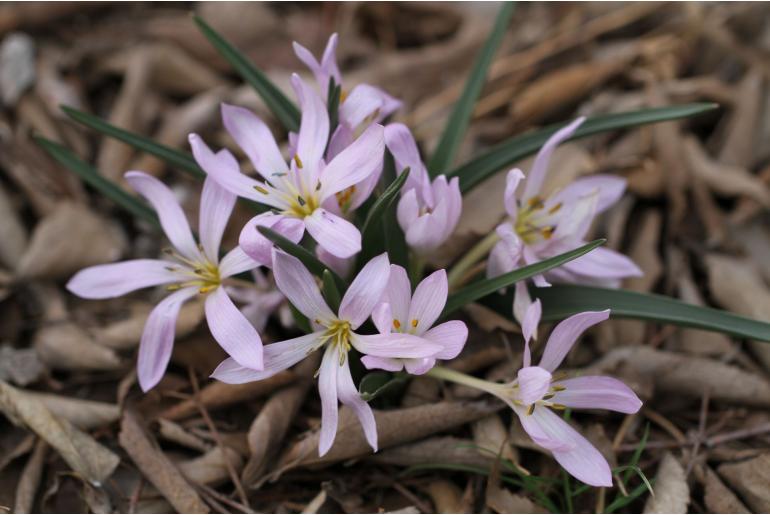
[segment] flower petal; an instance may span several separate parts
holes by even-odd
[[[436,360],[435,358],[422,358],[418,359],[404,359],[404,365],[407,372],[412,375],[422,375],[426,373],[435,366]]]
[[[423,176],[427,171],[421,159],[415,140],[407,126],[401,123],[391,123],[386,126],[384,130],[384,137],[386,146],[393,156],[396,166],[396,168],[399,173],[406,168],[410,168],[410,174],[402,188],[402,192],[406,192],[421,187],[423,180]]]
[[[397,208],[397,219],[400,227],[405,231],[416,221],[419,216],[420,205],[419,203],[416,189],[410,189],[403,194],[398,203]]]
[[[158,215],[161,225],[167,237],[175,249],[188,259],[196,261],[200,260],[200,252],[195,242],[187,219],[173,192],[167,186],[157,179],[143,172],[135,171],[129,171],[124,176],[126,180],[131,186],[136,191],[150,203]]]
[[[388,358],[418,358],[431,357],[442,351],[442,346],[424,338],[413,335],[398,333],[367,335],[360,335],[353,333],[351,337],[351,345],[363,354]]]
[[[288,167],[268,126],[257,116],[246,108],[221,103],[221,115],[225,128],[248,157],[257,171],[264,177],[269,180],[273,174],[286,172]]]
[[[337,395],[340,401],[354,412],[360,423],[367,441],[375,453],[377,450],[377,431],[376,424],[373,412],[370,406],[361,397],[353,381],[349,366],[349,359],[345,359],[343,364],[339,368],[337,372]]]
[[[597,214],[606,210],[617,202],[622,196],[625,190],[627,181],[623,178],[611,175],[603,174],[596,174],[590,176],[578,178],[563,189],[557,192],[551,197],[550,202],[557,203],[562,202],[567,203],[571,200],[579,197],[589,195],[595,191],[598,192],[598,197],[596,211]]]
[[[209,261],[215,264],[219,262],[219,250],[223,234],[236,202],[236,196],[223,188],[210,177],[206,177],[201,195],[199,219],[199,238],[205,254]]]
[[[464,322],[457,320],[453,320],[437,325],[422,335],[423,338],[441,346],[442,350],[434,355],[435,359],[450,360],[458,356],[462,350],[467,340],[468,334],[468,328]]]
[[[66,286],[69,291],[83,298],[92,299],[102,299],[118,297],[135,290],[157,285],[178,282],[182,280],[180,275],[169,270],[169,268],[179,268],[178,264],[162,260],[146,259],[137,259],[115,263],[92,266],[79,271],[69,281]]]
[[[296,338],[267,345],[263,347],[264,366],[263,370],[255,370],[241,365],[232,358],[225,359],[211,375],[211,377],[227,384],[241,384],[265,379],[291,367],[303,359],[317,347],[323,343],[323,332],[316,332]]]
[[[283,252],[275,250],[273,260],[273,271],[278,289],[284,294],[293,305],[311,321],[318,320],[324,324],[336,318],[323,299],[315,279],[298,259]]]
[[[553,372],[558,367],[570,350],[576,341],[586,329],[609,318],[610,310],[606,310],[597,312],[585,312],[574,315],[564,320],[557,325],[552,332],[548,340],[542,357],[539,366],[551,372]]]
[[[315,251],[316,251],[316,255],[321,262],[341,277],[345,278],[349,276],[352,268],[355,263],[355,257],[353,256],[346,258],[340,258],[330,253],[323,246],[317,245]]]
[[[184,302],[197,294],[198,288],[194,287],[189,287],[177,291],[163,299],[151,312],[146,322],[140,341],[137,363],[137,375],[140,386],[144,392],[148,391],[160,381],[168,365],[173,347],[176,323],[180,308]]]
[[[359,327],[371,314],[374,308],[381,300],[389,279],[390,269],[387,253],[383,253],[369,261],[361,270],[348,288],[343,297],[340,305],[339,314],[340,319],[349,321],[353,329]]]
[[[347,258],[353,256],[361,250],[361,234],[356,226],[344,219],[322,208],[317,208],[311,215],[304,218],[305,227],[310,235],[328,252],[339,258]]]
[[[382,334],[388,334],[392,331],[393,325],[393,317],[390,303],[384,302],[376,306],[372,313],[372,319],[378,331]]]
[[[246,367],[258,370],[262,370],[264,366],[263,361],[263,351],[261,338],[255,329],[236,307],[223,287],[218,287],[208,294],[205,303],[205,313],[209,328],[214,338],[227,353],[240,364]]]
[[[421,335],[426,331],[431,328],[443,310],[446,303],[448,292],[448,285],[446,272],[444,269],[440,269],[430,275],[419,283],[414,292],[409,310],[409,314],[407,319],[409,326],[409,330],[414,330],[415,334]]]
[[[239,236],[239,245],[245,253],[262,266],[272,267],[272,256],[273,242],[259,232],[258,227],[262,226],[267,227],[279,233],[294,243],[299,243],[304,233],[305,226],[302,220],[268,212],[257,215],[245,224]]]
[[[292,85],[299,100],[302,112],[300,127],[298,135],[296,152],[304,166],[309,166],[312,170],[316,170],[320,164],[329,139],[329,116],[324,102],[316,92],[308,86],[297,74],[293,74],[291,78]]]
[[[529,342],[533,338],[537,339],[537,330],[542,314],[542,305],[540,299],[536,299],[528,308],[525,312],[523,321],[522,322],[522,330],[525,341]]]
[[[338,38],[335,32],[329,39],[320,63],[316,59],[309,50],[296,42],[293,42],[293,47],[295,54],[311,71],[314,75],[319,88],[328,97],[329,78],[334,77],[337,85],[341,85],[341,78],[337,65],[335,55]]]
[[[384,151],[384,128],[378,124],[371,124],[353,143],[341,152],[328,163],[320,176],[321,188],[319,195],[322,201],[364,180],[379,170],[382,162]]]
[[[338,424],[338,405],[337,376],[340,370],[340,365],[339,346],[327,346],[320,366],[318,386],[322,407],[322,414],[321,427],[319,439],[319,456],[324,456],[332,446],[336,436]]]
[[[519,387],[519,399],[524,405],[528,406],[542,399],[549,390],[552,376],[550,372],[540,367],[534,366],[525,366],[517,372],[517,380]]]
[[[396,358],[383,358],[369,355],[361,356],[361,361],[367,369],[379,369],[392,372],[396,372],[402,370],[404,367],[404,361]]]
[[[516,168],[509,171],[506,180],[506,186],[504,194],[504,206],[508,214],[511,218],[511,224],[515,223],[518,215],[518,210],[519,208],[516,195],[520,182],[526,177],[520,169]]]
[[[628,257],[613,250],[602,247],[598,247],[590,252],[578,258],[563,265],[567,270],[576,274],[603,279],[618,279],[630,277],[638,277],[643,275],[642,270]]]
[[[223,279],[229,277],[257,268],[260,264],[247,255],[240,247],[235,247],[224,256],[219,266],[220,277]]]
[[[394,319],[398,321],[405,331],[407,326],[412,295],[411,292],[411,285],[406,271],[403,267],[394,264],[390,266],[390,273],[387,286],[385,291],[385,295],[390,303],[392,319],[387,324],[392,324]]]
[[[384,104],[383,91],[373,86],[361,83],[355,86],[347,96],[339,108],[339,112],[340,120],[348,126],[355,129],[368,120],[373,120],[382,108]]]
[[[572,408],[583,409],[605,409],[628,414],[635,413],[642,407],[642,402],[631,389],[619,380],[604,376],[585,376],[576,378],[556,382],[566,389],[558,392],[550,401]]]
[[[581,117],[555,132],[546,142],[537,154],[531,170],[527,177],[522,194],[519,198],[525,200],[529,199],[539,194],[541,188],[546,176],[548,165],[554,150],[560,144],[571,137],[578,128],[584,121],[586,117]]]

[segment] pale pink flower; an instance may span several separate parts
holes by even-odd
[[[348,353],[352,347],[364,354],[381,357],[421,358],[433,355],[441,348],[435,345],[423,343],[415,336],[406,334],[392,335],[361,335],[355,332],[369,317],[372,311],[381,298],[388,281],[389,265],[387,255],[383,254],[373,259],[363,267],[343,296],[338,313],[334,314],[322,296],[314,278],[297,258],[275,250],[273,270],[278,287],[298,310],[307,317],[315,329],[314,333],[264,346],[265,362],[264,370],[255,370],[229,358],[221,363],[211,376],[226,383],[237,384],[265,379],[292,366],[316,350],[325,347],[322,363],[318,374],[320,395],[322,402],[322,423],[318,454],[323,455],[331,448],[336,435],[338,419],[338,401],[353,409],[361,424],[367,440],[373,449],[377,450],[377,432],[372,410],[361,397],[352,379],[349,366]]]
[[[398,171],[409,168],[409,175],[402,189],[402,195],[397,208],[397,219],[405,235],[407,244],[419,254],[428,254],[444,243],[454,230],[460,218],[462,207],[462,197],[459,187],[459,179],[455,177],[448,181],[444,175],[440,175],[431,182],[428,172],[420,157],[416,143],[408,128],[402,124],[393,123],[385,128],[385,144],[392,154]]]
[[[391,265],[389,281],[383,297],[383,302],[376,307],[372,315],[372,319],[381,334],[405,333],[420,337],[423,342],[436,345],[440,350],[434,354],[423,358],[415,358],[363,356],[362,361],[367,368],[377,368],[395,372],[405,368],[408,373],[416,375],[424,374],[435,365],[437,359],[450,360],[456,357],[461,351],[467,340],[468,330],[464,322],[456,320],[448,321],[433,327],[446,303],[448,292],[448,284],[445,270],[439,270],[422,280],[412,295],[410,282],[406,270],[399,265]]]
[[[579,118],[550,137],[538,153],[528,177],[520,169],[513,169],[508,173],[504,199],[505,208],[510,218],[496,228],[500,240],[491,251],[487,265],[487,276],[494,277],[569,251],[585,244],[585,237],[595,216],[607,209],[620,199],[625,189],[625,180],[611,175],[598,175],[577,179],[566,187],[545,196],[541,192],[552,153],[559,144],[572,136],[585,119]],[[601,247],[533,279],[537,286],[549,286],[549,280],[582,284],[599,284],[617,288],[623,278],[643,275],[641,270],[627,257],[610,249]],[[521,322],[532,303],[524,282],[519,282],[515,290],[514,315]]]
[[[568,408],[581,409],[606,409],[623,413],[636,413],[643,404],[633,391],[621,382],[613,378],[601,376],[586,376],[569,379],[557,379],[554,373],[584,330],[609,318],[609,310],[598,312],[585,312],[574,315],[556,325],[547,342],[539,365],[532,366],[528,340],[534,331],[534,320],[529,319],[523,327],[525,338],[523,366],[518,372],[516,381],[505,384],[490,384],[484,389],[502,399],[512,408],[533,441],[551,452],[556,460],[571,474],[585,483],[594,486],[612,486],[612,476],[610,468],[606,460],[596,448],[575,430],[561,417],[551,410]]]
[[[164,284],[171,293],[156,306],[149,315],[140,342],[137,369],[140,386],[146,392],[158,383],[166,370],[172,351],[177,317],[182,303],[199,294],[206,295],[205,312],[209,327],[215,339],[232,358],[245,366],[261,369],[263,365],[263,354],[261,338],[253,326],[235,306],[222,284],[228,278],[259,266],[239,248],[232,249],[220,261],[219,252],[222,235],[235,203],[235,197],[209,178],[204,183],[200,206],[199,225],[200,246],[195,242],[190,227],[182,209],[170,189],[153,177],[141,172],[132,171],[125,174],[126,181],[155,208],[164,231],[174,249],[168,251],[168,259],[139,259],[91,267],[78,272],[66,285],[69,290],[80,297],[98,299],[117,297],[138,289]],[[222,159],[223,155],[217,155],[214,159]]]
[[[205,165],[213,154],[196,134],[189,136],[193,152],[203,169],[223,187],[232,193],[272,207],[276,212],[259,215],[249,222],[241,236],[240,243],[246,252],[262,262],[272,244],[255,229],[257,225],[277,225],[276,231],[289,233],[292,240],[299,241],[305,230],[329,253],[341,258],[350,257],[361,250],[361,235],[357,227],[328,209],[329,203],[342,202],[336,195],[368,178],[381,167],[384,150],[383,127],[376,124],[371,124],[361,136],[327,163],[323,157],[327,143],[329,131],[328,113],[320,97],[295,74],[291,79],[302,108],[302,119],[295,153],[287,165],[269,129],[257,116],[243,108],[222,104],[222,116],[225,127],[249,158],[265,181],[259,181],[241,173],[235,159]]]
[[[240,310],[244,316],[255,328],[259,332],[264,330],[271,315],[277,311],[285,305],[285,297],[268,279],[262,271],[256,268],[251,271],[254,282],[254,287],[246,287],[229,285],[225,287],[231,299],[237,301],[241,306]],[[280,318],[284,318],[283,312]]]

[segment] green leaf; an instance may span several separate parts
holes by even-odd
[[[411,170],[407,167],[402,172],[385,190],[377,199],[372,206],[365,220],[361,230],[362,236],[362,248],[374,243],[370,240],[382,236],[377,234],[377,225],[375,222],[380,220],[384,213],[393,203],[408,177]]]
[[[501,142],[474,159],[448,173],[448,177],[459,176],[461,192],[465,193],[490,176],[504,168],[529,155],[536,153],[551,135],[566,124],[557,124]],[[575,139],[595,134],[647,124],[690,117],[718,108],[715,103],[694,103],[682,105],[648,109],[589,117],[569,140]]]
[[[331,138],[338,124],[339,108],[342,90],[341,91],[341,86],[336,84],[334,77],[330,77],[329,82],[327,103],[327,107],[329,118],[329,138]]]
[[[98,132],[122,141],[135,148],[157,157],[171,166],[184,170],[197,179],[202,179],[206,177],[205,173],[197,164],[191,154],[186,152],[162,145],[148,138],[119,128],[97,117],[67,106],[60,106],[66,115],[75,121]]]
[[[280,234],[267,227],[261,226],[257,226],[258,231],[271,241],[283,251],[299,259],[310,272],[319,277],[323,277],[325,270],[331,275],[339,290],[345,291],[347,287],[345,281],[332,271],[328,270],[327,265],[323,264],[312,252],[298,244],[292,242]]]
[[[501,7],[496,17],[494,25],[484,45],[476,58],[473,68],[468,78],[461,96],[455,104],[436,149],[428,165],[431,178],[447,170],[451,164],[459,148],[471,119],[475,105],[484,85],[488,69],[508,27],[515,6],[514,2],[504,2]]]
[[[288,131],[297,131],[300,123],[300,112],[294,103],[286,97],[276,85],[272,83],[265,74],[253,66],[247,58],[211,27],[201,18],[196,15],[193,19],[204,35],[217,50],[241,76],[248,83],[255,89],[276,117]]]
[[[290,301],[288,304],[298,329],[303,332],[307,334],[312,333],[313,331],[309,321],[306,316],[299,311]]]
[[[446,315],[467,304],[478,300],[520,281],[545,272],[577,258],[602,245],[606,240],[598,239],[576,249],[542,261],[490,279],[483,279],[469,285],[450,295],[447,300],[442,316]]]
[[[362,378],[359,384],[359,392],[363,400],[367,402],[372,400],[393,388],[405,382],[409,379],[409,374],[399,373],[394,375],[390,373],[377,371],[369,373]]]
[[[324,269],[322,276],[322,283],[321,292],[328,305],[334,313],[338,312],[341,301],[341,297],[331,272],[329,269]]]
[[[543,306],[543,320],[560,320],[579,312],[611,309],[612,318],[632,318],[714,331],[756,340],[770,341],[770,324],[735,315],[725,311],[684,303],[661,295],[640,293],[626,290],[573,285],[556,285],[546,288],[538,288],[533,291],[533,296],[541,299]]]
[[[81,160],[69,149],[57,143],[36,135],[35,139],[38,144],[57,161],[65,167],[79,176],[82,180],[133,215],[149,222],[158,227],[160,226],[156,213],[139,198],[128,193],[118,185],[98,173],[93,167]]]

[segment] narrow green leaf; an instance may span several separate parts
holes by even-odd
[[[410,169],[407,167],[402,172],[385,190],[377,199],[372,206],[361,229],[363,246],[365,246],[370,239],[376,237],[375,225],[374,221],[380,220],[384,213],[392,204],[402,188],[410,173]]]
[[[293,317],[298,328],[301,331],[307,334],[313,332],[309,321],[306,316],[299,311],[290,301],[288,304]]]
[[[464,194],[488,177],[521,159],[538,151],[550,136],[566,124],[557,124],[501,142],[472,160],[448,173],[448,177],[459,177],[461,190]],[[587,119],[570,139],[576,139],[600,133],[642,125],[690,117],[718,108],[717,104],[709,103],[693,103],[689,104],[594,116]]]
[[[532,294],[543,301],[543,320],[560,320],[579,312],[611,309],[611,316],[618,318],[631,318],[715,331],[745,338],[770,342],[770,324],[735,315],[725,311],[685,303],[661,295],[640,293],[626,290],[573,285],[555,285],[548,288],[536,288]]]
[[[259,226],[258,228],[259,232],[271,241],[283,251],[299,259],[310,272],[319,277],[323,277],[325,270],[331,275],[339,290],[346,291],[347,285],[344,280],[338,276],[335,272],[328,270],[327,266],[320,261],[312,252],[298,244],[293,243],[282,235],[274,231],[267,227]]]
[[[369,373],[362,378],[359,384],[359,392],[363,400],[368,402],[376,398],[395,387],[402,384],[408,380],[409,375],[402,373],[393,374],[386,372],[377,371]]]
[[[217,50],[241,76],[248,83],[255,89],[276,117],[288,131],[297,131],[300,123],[300,113],[298,109],[265,74],[252,65],[247,58],[196,14],[193,19],[204,35]]]
[[[321,290],[324,298],[331,309],[334,313],[338,312],[341,301],[341,296],[331,272],[329,269],[324,269],[322,276],[322,285]]]
[[[496,292],[503,288],[510,286],[520,281],[545,272],[577,258],[602,245],[607,240],[597,239],[579,248],[522,268],[513,271],[491,279],[483,279],[469,285],[450,295],[447,300],[442,316],[445,316],[459,308]]]
[[[75,121],[98,132],[122,141],[135,148],[157,157],[171,166],[184,170],[197,179],[204,179],[206,174],[197,164],[191,154],[186,152],[162,145],[148,138],[117,127],[95,116],[80,111],[68,106],[60,106],[65,114]]]
[[[454,106],[438,145],[428,165],[429,174],[433,177],[447,170],[451,164],[459,148],[471,119],[475,105],[486,79],[488,69],[508,27],[515,6],[514,2],[504,2],[501,7],[496,17],[494,25],[484,45],[477,56],[472,70],[467,80],[461,96]]]
[[[149,222],[160,228],[157,216],[153,210],[140,199],[127,192],[118,185],[101,175],[91,166],[77,157],[74,153],[67,148],[57,143],[36,135],[35,139],[38,144],[57,161],[65,167],[79,176],[82,180],[133,215]]]
[[[330,77],[329,82],[327,103],[327,107],[329,118],[329,137],[333,134],[338,124],[339,108],[341,97],[341,86],[336,84],[334,77]]]

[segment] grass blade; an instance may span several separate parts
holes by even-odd
[[[34,138],[38,144],[59,163],[79,176],[82,180],[108,198],[133,215],[149,222],[160,228],[157,216],[153,210],[137,197],[129,193],[118,185],[102,176],[91,166],[77,157],[71,150],[57,143],[42,137],[38,136]]]
[[[296,105],[283,94],[277,86],[270,81],[266,75],[252,65],[247,58],[211,27],[201,18],[197,15],[192,18],[204,35],[217,50],[241,76],[249,84],[253,87],[287,131],[297,131],[299,127],[300,113]]]
[[[607,240],[597,239],[581,247],[537,263],[523,267],[513,271],[491,279],[482,279],[463,288],[448,297],[442,316],[446,315],[467,304],[483,298],[515,283],[547,271],[579,257],[602,245]],[[510,304],[508,304],[508,313],[510,313]]]
[[[411,169],[407,167],[385,190],[376,200],[369,211],[361,230],[363,246],[366,246],[369,241],[376,236],[376,225],[375,221],[380,220],[386,210],[391,206],[407,179]]]
[[[504,2],[499,10],[493,27],[485,43],[475,61],[474,66],[468,78],[461,96],[454,106],[438,145],[428,165],[429,171],[432,177],[446,171],[452,163],[461,143],[471,119],[476,102],[484,85],[488,69],[508,27],[515,6],[514,2]]]
[[[461,190],[464,194],[488,177],[521,159],[538,151],[548,138],[565,124],[558,124],[530,133],[515,137],[494,146],[481,155],[448,173],[448,177],[459,177]],[[690,117],[718,108],[714,103],[693,103],[683,105],[655,108],[589,117],[572,136],[571,140],[595,134],[647,124]]]
[[[341,301],[341,297],[331,272],[329,269],[324,269],[322,276],[322,280],[321,291],[325,300],[333,312],[338,312]]]

